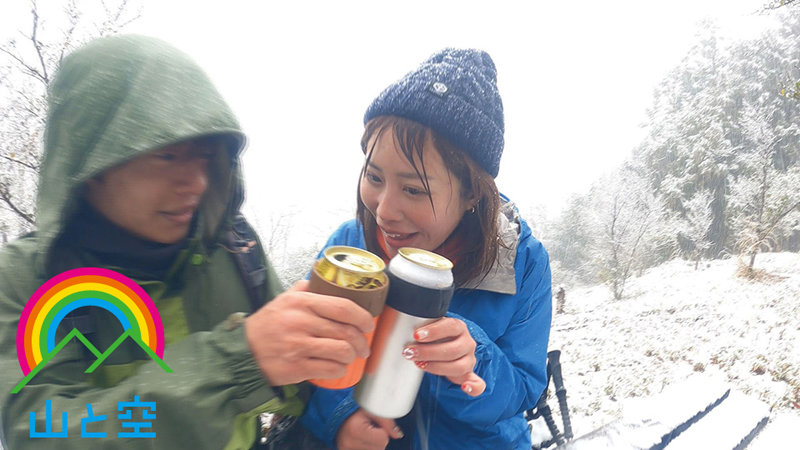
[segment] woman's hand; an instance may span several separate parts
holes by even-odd
[[[340,428],[336,438],[337,448],[341,450],[362,450],[384,449],[388,444],[390,438],[395,439],[403,438],[403,434],[399,427],[397,427],[393,419],[380,418],[370,414],[362,409],[358,409],[355,413],[345,420]]]
[[[445,317],[434,322],[415,329],[414,338],[417,342],[406,346],[403,352],[404,357],[414,362],[420,369],[433,374],[443,376],[453,383],[460,385],[462,390],[469,395],[474,397],[483,393],[486,387],[485,381],[473,372],[476,363],[475,350],[477,345],[468,330],[466,325],[462,320]]]

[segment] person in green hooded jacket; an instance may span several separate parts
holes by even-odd
[[[202,70],[183,53],[160,40],[141,36],[118,36],[95,40],[65,58],[50,88],[43,157],[39,182],[36,231],[6,245],[0,255],[0,441],[6,449],[55,448],[251,448],[257,440],[256,418],[264,412],[298,416],[304,407],[303,380],[340,376],[349,362],[369,352],[363,333],[372,330],[372,316],[348,300],[305,292],[302,282],[285,292],[255,238],[238,234],[236,218],[244,196],[239,157],[245,138],[233,114]],[[111,268],[135,281],[153,301],[163,321],[165,346],[163,361],[173,372],[168,373],[132,342],[126,340],[93,373],[84,372],[96,359],[74,338],[16,393],[10,393],[23,377],[17,353],[17,327],[27,302],[43,283],[62,272],[81,267]],[[56,337],[58,343],[75,325],[101,353],[123,333],[123,325],[105,308],[78,308],[60,323]],[[151,425],[155,438],[120,437],[119,403],[136,399],[156,405]],[[249,280],[236,253],[251,252],[261,268],[261,281]],[[67,437],[34,438],[30,428],[43,432],[46,403],[52,410],[52,431],[67,431]],[[106,434],[104,438],[89,438],[87,432]],[[66,429],[60,418],[68,412]]]

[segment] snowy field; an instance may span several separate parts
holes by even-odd
[[[622,416],[623,408],[634,398],[654,395],[696,373],[723,379],[734,389],[759,399],[772,408],[770,427],[787,423],[800,424],[800,254],[794,253],[758,254],[755,267],[764,271],[757,281],[736,277],[737,259],[703,262],[696,271],[693,263],[676,260],[646,271],[640,277],[629,280],[624,300],[614,301],[607,287],[567,288],[565,312],[554,317],[549,348],[562,350],[561,362],[575,436],[578,437]],[[551,392],[549,403],[558,418],[557,403]],[[800,432],[796,427],[793,435],[798,437],[793,446],[800,440]]]

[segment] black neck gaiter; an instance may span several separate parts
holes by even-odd
[[[60,239],[66,245],[89,253],[104,265],[121,268],[136,274],[144,279],[162,279],[175,260],[178,254],[187,244],[187,237],[174,244],[162,244],[136,237],[107,219],[99,213],[85,201],[82,201],[79,209],[65,229]],[[193,234],[197,220],[192,222],[189,237]]]

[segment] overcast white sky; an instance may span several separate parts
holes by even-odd
[[[249,208],[264,225],[275,211],[299,211],[298,216],[317,225],[324,238],[338,222],[349,217],[354,208],[355,189],[362,156],[359,148],[363,111],[381,90],[439,49],[448,46],[483,48],[492,55],[498,70],[498,82],[506,114],[506,147],[497,182],[500,189],[526,210],[541,204],[554,216],[571,193],[584,191],[595,178],[619,164],[643,137],[641,127],[655,86],[689,49],[701,18],[714,16],[733,37],[752,35],[753,23],[765,20],[752,14],[764,0],[674,0],[667,2],[573,0],[568,2],[452,1],[322,1],[262,2],[235,0],[220,2],[146,0],[142,17],[130,30],[160,37],[190,53],[210,74],[242,122],[251,142],[245,156]]]

